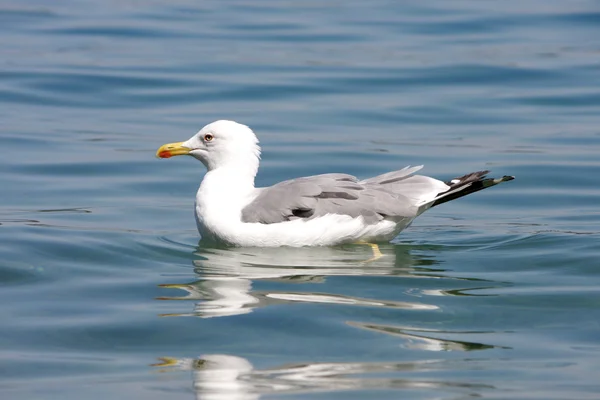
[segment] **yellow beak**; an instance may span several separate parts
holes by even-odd
[[[183,142],[178,142],[176,143],[172,143],[166,144],[162,146],[157,150],[156,155],[159,158],[169,158],[173,156],[183,155],[187,155],[192,149],[182,146]]]

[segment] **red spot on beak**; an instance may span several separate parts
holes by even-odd
[[[170,158],[172,155],[170,151],[163,151],[159,153],[159,157],[162,158]]]

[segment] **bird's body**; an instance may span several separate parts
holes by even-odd
[[[186,142],[163,145],[157,152],[158,157],[167,158],[174,155],[189,154],[202,161],[208,170],[196,195],[195,212],[198,229],[202,237],[234,246],[324,246],[363,241],[378,242],[391,240],[405,228],[419,215],[430,207],[510,179],[506,177],[495,179],[485,178],[486,171],[469,174],[446,183],[433,178],[413,174],[423,166],[406,168],[363,180],[344,174],[327,174],[294,179],[265,188],[255,188],[254,179],[259,167],[260,151],[256,137],[249,127],[230,121],[217,121],[206,126]]]

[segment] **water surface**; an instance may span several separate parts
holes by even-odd
[[[368,398],[455,399],[472,398],[597,399],[600,349],[599,207],[600,145],[600,8],[592,1],[416,2],[320,2],[64,1],[58,2],[6,0],[0,4],[0,146],[0,200],[0,392],[5,399],[143,398],[148,399]],[[424,173],[446,180],[479,169],[518,176],[516,180],[429,211],[383,250],[384,257],[374,261],[368,246],[303,249],[216,249],[200,245],[193,217],[193,196],[205,170],[190,158],[154,159],[154,151],[163,143],[187,139],[204,124],[223,117],[251,125],[263,144],[263,164],[256,183],[263,186],[301,175],[340,171],[365,177],[410,165],[425,164]]]

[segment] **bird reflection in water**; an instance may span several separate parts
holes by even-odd
[[[231,248],[227,249],[211,248],[198,250],[197,257],[194,261],[195,273],[201,278],[190,283],[161,284],[161,288],[178,289],[188,292],[186,296],[160,296],[158,300],[190,300],[196,302],[192,312],[161,314],[161,316],[195,316],[204,318],[229,316],[249,313],[256,308],[284,302],[301,302],[377,306],[408,309],[435,310],[438,306],[416,302],[402,302],[363,298],[334,294],[296,291],[272,292],[253,290],[253,281],[276,281],[290,283],[323,283],[328,276],[382,276],[389,275],[409,277],[434,277],[428,274],[441,271],[431,268],[435,260],[413,257],[409,251],[410,247],[389,245],[381,246],[382,256],[373,260],[371,247],[356,244],[355,246],[304,248]]]
[[[458,335],[462,336],[467,335],[471,336],[484,335],[495,333],[494,331],[454,331],[431,329],[426,329],[414,327],[406,327],[348,321],[346,323],[351,326],[389,335],[404,339],[405,344],[402,347],[431,351],[464,351],[485,350],[495,348],[511,349],[509,347],[466,341],[445,339],[433,337],[432,335],[454,336]]]
[[[480,397],[487,391],[494,389],[492,385],[468,383],[452,376],[455,372],[458,376],[466,370],[478,371],[486,361],[477,362],[471,359],[459,360],[427,360],[396,362],[375,362],[315,363],[287,365],[265,369],[256,369],[247,358],[223,354],[210,354],[195,358],[162,358],[153,366],[158,367],[160,372],[175,371],[192,371],[194,391],[197,399],[212,400],[258,400],[262,395],[272,394],[305,393],[323,391],[334,391],[394,389],[453,392],[462,397]]]
[[[164,288],[184,290],[188,295],[177,297],[160,297],[161,300],[187,300],[195,304],[190,312],[165,314],[161,316],[195,316],[203,318],[232,316],[250,313],[256,308],[281,303],[323,303],[416,310],[427,312],[440,309],[434,302],[395,301],[298,290],[275,291],[255,290],[252,285],[260,281],[279,282],[289,284],[319,284],[334,276],[393,276],[405,279],[436,279],[445,278],[453,282],[464,282],[464,288],[443,290],[421,289],[419,297],[433,299],[439,296],[477,296],[477,294],[463,292],[476,290],[478,284],[483,288],[492,288],[499,283],[486,281],[483,285],[476,279],[449,276],[432,257],[414,255],[419,253],[432,254],[431,248],[420,249],[415,246],[381,245],[383,256],[373,260],[371,249],[366,246],[355,246],[312,248],[234,248],[230,249],[208,248],[198,250],[194,262],[194,270],[199,279],[189,283],[160,285]],[[196,397],[204,399],[234,399],[255,400],[266,394],[348,390],[395,389],[454,392],[463,397],[480,397],[493,386],[463,382],[463,375],[451,376],[455,371],[478,370],[482,367],[471,357],[463,359],[458,358],[394,362],[355,362],[294,364],[259,370],[247,359],[236,355],[222,354],[210,354],[195,358],[176,358],[164,357],[155,365],[161,372],[183,370],[192,372]],[[399,345],[407,348],[437,352],[469,352],[501,347],[494,345],[455,339],[447,337],[468,335],[472,337],[490,332],[456,332],[378,324],[358,321],[346,321],[347,326],[399,338]],[[416,282],[403,288],[409,290],[422,285]]]

